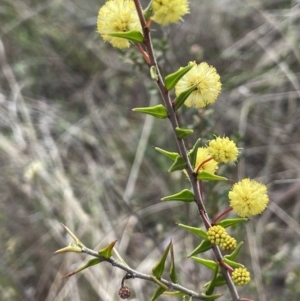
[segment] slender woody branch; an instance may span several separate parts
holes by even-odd
[[[109,263],[113,266],[121,269],[133,275],[133,278],[139,278],[145,280],[154,282],[152,278],[154,276],[143,273],[137,271],[127,265],[121,263],[117,261],[112,257],[108,258],[105,258],[95,251],[86,247],[82,247],[82,253],[88,254],[94,257],[103,259],[103,261],[105,261]],[[177,291],[179,291],[189,296],[193,297],[193,299],[203,300],[207,300],[207,298],[205,298],[199,294],[180,285],[176,283],[171,282],[163,278],[160,278],[159,281],[166,285],[169,288],[171,288]]]

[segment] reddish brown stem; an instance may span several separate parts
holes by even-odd
[[[147,64],[150,65],[150,60],[148,55],[141,46],[140,44],[135,44],[139,51],[143,56]]]
[[[235,270],[223,261],[219,261],[219,264],[225,267],[230,273],[234,271]]]
[[[214,158],[210,157],[205,160],[197,167],[196,172],[197,173],[199,173],[199,171],[201,168],[203,166],[208,162],[212,160]]]
[[[227,209],[220,214],[213,220],[212,225],[215,225],[220,219],[231,211],[232,211],[232,208],[229,208]]]

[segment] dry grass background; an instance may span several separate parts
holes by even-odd
[[[64,223],[77,234],[86,245],[97,250],[113,240],[118,239],[117,248],[127,262],[140,271],[149,273],[154,261],[172,237],[175,246],[175,252],[181,283],[199,292],[211,273],[185,257],[200,242],[175,226],[175,222],[201,225],[193,207],[175,203],[161,203],[158,199],[188,186],[187,180],[179,173],[167,175],[168,162],[156,154],[151,145],[176,150],[170,128],[166,121],[159,121],[132,113],[130,108],[160,101],[147,72],[133,48],[127,52],[119,52],[103,42],[95,31],[96,15],[103,1],[2,0],[0,4],[0,160],[1,164],[0,185],[0,300],[43,300],[48,301],[75,300],[119,300],[116,293],[124,273],[106,264],[95,266],[67,280],[61,278],[89,258],[81,254],[53,255],[54,251],[70,242],[60,223]],[[240,289],[241,295],[258,301],[275,300],[299,300],[300,258],[299,227],[300,207],[300,67],[300,2],[281,0],[203,1],[191,0],[191,14],[185,17],[185,22],[162,30],[157,27],[153,33],[158,57],[165,74],[192,60],[205,60],[214,65],[222,77],[223,91],[216,104],[204,111],[182,110],[182,124],[190,124],[196,132],[188,143],[201,136],[204,142],[216,133],[229,135],[238,141],[243,150],[242,157],[237,167],[223,169],[224,174],[234,179],[250,176],[267,184],[270,192],[271,203],[263,215],[250,221],[246,227],[232,230],[239,239],[245,239],[245,246],[239,260],[249,267],[255,280],[247,287]],[[227,184],[207,185],[208,212],[212,215],[226,207]],[[132,300],[148,301],[156,286],[137,280],[129,280],[128,285],[134,289]],[[229,300],[226,293],[220,300]],[[167,48],[164,39],[171,40]]]

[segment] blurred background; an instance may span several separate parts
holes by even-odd
[[[173,240],[180,283],[200,292],[212,275],[211,271],[194,263],[186,256],[200,243],[199,239],[176,227],[176,222],[197,226],[202,226],[195,206],[174,202],[161,203],[160,198],[190,187],[189,182],[181,172],[168,174],[169,161],[155,152],[153,146],[176,151],[171,129],[167,121],[132,113],[132,107],[160,104],[160,98],[140,55],[133,46],[128,50],[120,51],[103,42],[96,30],[97,13],[104,1],[54,0],[0,0],[0,164],[0,300],[44,301],[79,300],[120,300],[117,294],[124,273],[104,262],[66,280],[61,278],[92,258],[88,255],[71,253],[55,256],[53,252],[67,245],[70,240],[60,223],[66,224],[88,247],[98,250],[117,238],[116,248],[129,265],[142,272],[150,273],[155,261],[169,242]],[[242,150],[241,158],[236,166],[222,166],[218,173],[234,180],[250,177],[267,184],[271,201],[264,214],[252,219],[245,226],[231,229],[229,233],[246,242],[238,260],[250,269],[253,280],[248,286],[239,289],[240,295],[257,301],[298,300],[300,295],[299,281],[300,277],[300,133],[300,0],[214,0],[208,1],[190,0],[190,14],[184,17],[184,22],[164,28],[153,25],[154,46],[164,76],[191,61],[205,61],[215,66],[221,76],[223,87],[222,92],[216,103],[204,110],[181,109],[180,119],[182,124],[194,129],[195,133],[186,140],[189,147],[201,136],[203,144],[215,134],[226,135],[237,141]],[[228,183],[209,184],[205,183],[205,198],[209,215],[213,217],[228,207],[227,193],[230,188]],[[147,301],[157,287],[153,284],[135,279],[125,282],[132,290],[132,300]],[[225,287],[215,291],[225,294],[220,300],[230,300]],[[160,297],[161,300],[178,300],[174,297]]]

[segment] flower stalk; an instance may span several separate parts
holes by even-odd
[[[144,37],[144,44],[150,60],[150,66],[156,66],[158,78],[157,85],[161,94],[164,104],[169,114],[168,118],[169,118],[177,144],[179,151],[180,155],[182,156],[186,163],[187,168],[186,169],[188,174],[191,181],[192,187],[195,197],[195,202],[197,206],[198,211],[205,225],[206,229],[208,229],[210,224],[208,215],[207,214],[202,197],[200,183],[194,175],[194,171],[189,159],[187,149],[184,140],[178,139],[175,128],[180,127],[168,90],[166,89],[154,54],[149,27],[146,26],[146,22],[143,13],[139,0],[134,0],[138,15],[142,26]],[[221,265],[220,268],[221,272],[225,279],[229,290],[231,295],[232,301],[239,301],[239,295],[230,275],[225,267]],[[213,251],[217,262],[223,262],[223,257],[219,247],[213,244]]]

